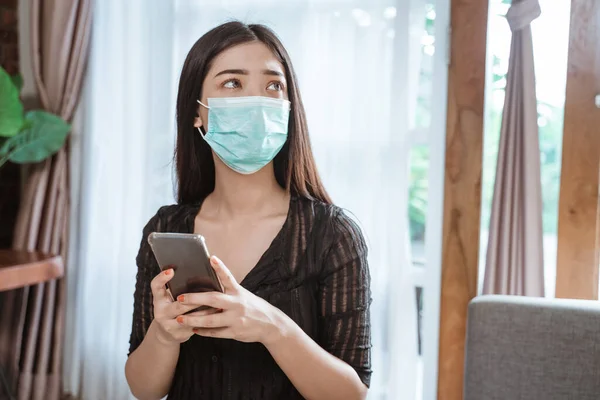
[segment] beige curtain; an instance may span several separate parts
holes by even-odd
[[[13,378],[18,400],[55,400],[61,397],[61,369],[65,300],[65,289],[64,280],[59,280],[16,291],[9,292],[3,297],[1,323],[11,329],[2,333],[0,345],[2,349],[3,363]],[[79,99],[88,50],[91,22],[91,0],[30,0],[32,63],[37,90],[43,108],[60,116],[70,122]],[[18,249],[35,250],[66,256],[68,235],[69,191],[68,149],[63,147],[54,157],[26,169],[26,179],[15,231],[14,247]]]
[[[532,38],[530,23],[541,14],[538,0],[514,0],[506,16],[512,32],[512,37],[495,183],[483,290],[483,294],[502,294],[536,296],[544,296],[543,239],[539,144],[537,120],[537,108]]]

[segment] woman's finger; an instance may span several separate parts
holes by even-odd
[[[202,293],[190,293],[181,295],[177,298],[177,302],[181,303],[185,305],[206,306],[218,309],[226,310],[231,308],[235,303],[232,297],[226,294],[218,292],[204,292]]]
[[[177,322],[181,324],[196,328],[218,328],[230,326],[230,316],[226,313],[217,313],[202,315],[196,315],[192,314],[182,315],[177,318]]]
[[[193,304],[185,304],[178,302],[170,302],[164,306],[161,310],[162,315],[166,318],[170,319],[174,319],[178,316],[187,313],[199,307]]]
[[[174,275],[174,271],[171,267],[163,271],[156,276],[151,282],[151,288],[154,298],[157,299],[168,298],[165,285],[172,279]]]
[[[217,338],[230,339],[234,339],[233,333],[231,329],[227,327],[220,328],[193,328],[194,333],[200,336]]]
[[[161,323],[162,329],[167,333],[174,339],[178,341],[183,341],[188,339],[193,332],[191,327],[179,324],[175,319],[171,319],[173,320],[168,320]]]
[[[207,308],[205,309],[188,313],[187,315],[192,316],[199,316],[210,315],[223,312],[221,311],[223,310],[212,308]]]
[[[215,271],[219,279],[223,286],[225,293],[230,293],[238,288],[238,284],[236,280],[229,270],[219,258],[213,255],[210,259],[211,265]]]

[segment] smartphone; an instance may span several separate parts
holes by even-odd
[[[180,294],[215,291],[223,292],[222,286],[210,262],[210,256],[203,236],[198,234],[170,233],[154,232],[149,235],[148,240],[159,266],[163,270],[172,266],[175,276],[166,284],[175,300]]]

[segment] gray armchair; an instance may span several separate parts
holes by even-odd
[[[481,296],[474,299],[469,306],[465,368],[465,400],[600,400],[600,302],[593,301],[548,299],[511,296]]]

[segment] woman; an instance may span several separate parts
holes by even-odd
[[[141,399],[158,399],[168,394],[171,399],[365,399],[370,378],[370,294],[367,249],[359,229],[340,209],[332,205],[317,173],[309,141],[305,115],[293,68],[286,50],[272,31],[263,26],[230,22],[215,28],[199,39],[191,49],[182,68],[177,101],[177,142],[175,155],[178,183],[178,205],[162,207],[145,227],[137,261],[138,269],[129,357],[125,373],[133,395]],[[174,275],[172,268],[161,272],[147,243],[147,236],[153,231],[202,233],[212,254],[211,263],[225,288],[224,293],[189,293],[172,301],[164,286]],[[201,311],[185,314],[203,304],[219,311]]]

